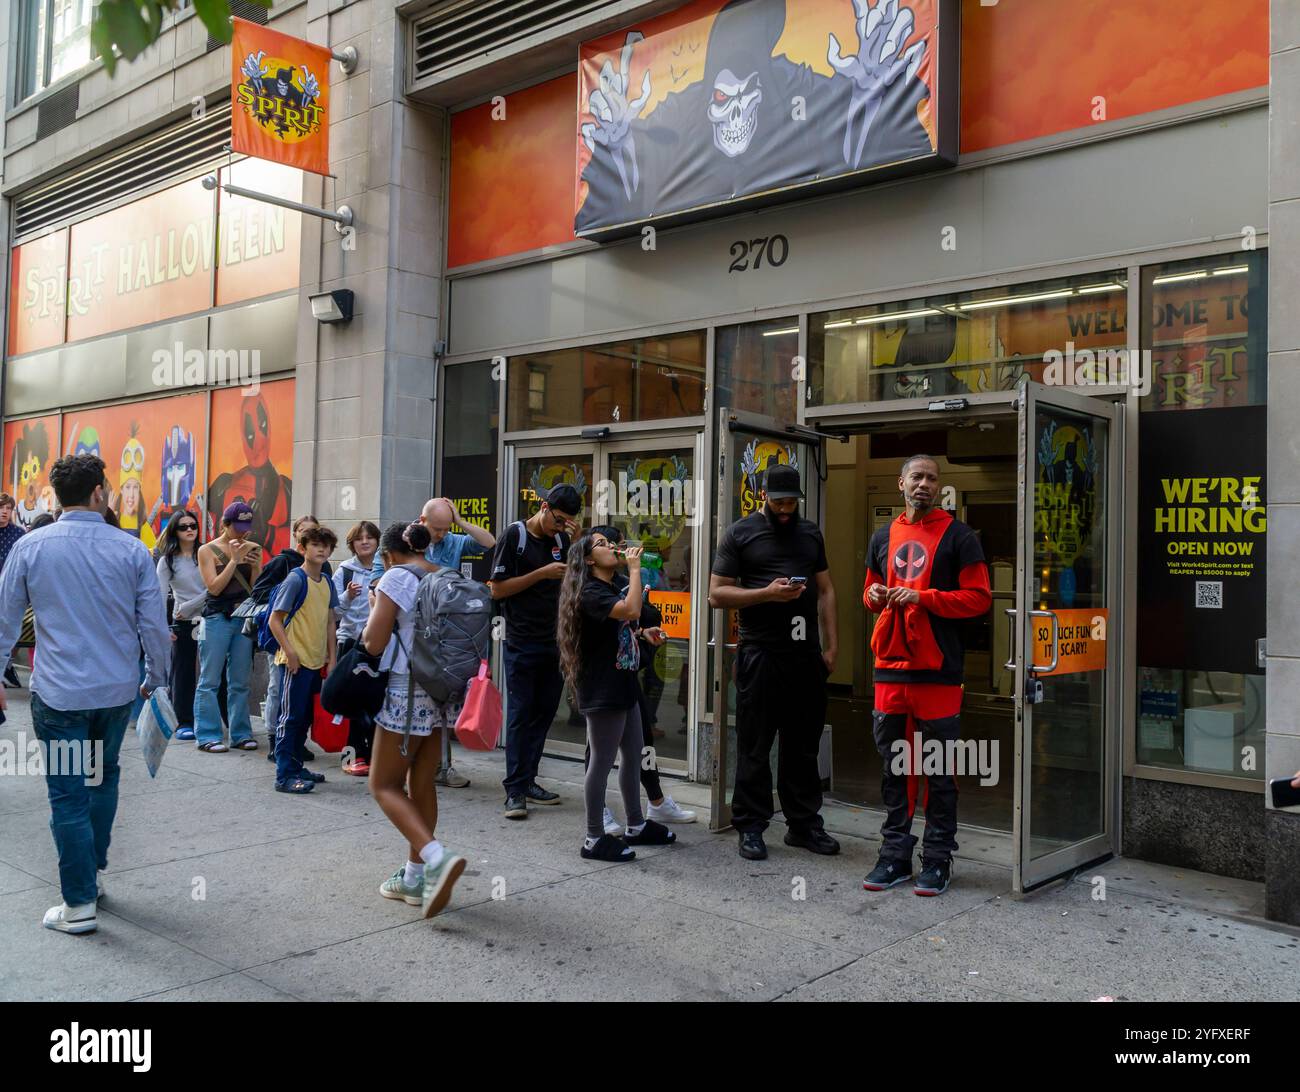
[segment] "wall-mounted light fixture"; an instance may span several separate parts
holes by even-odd
[[[343,289],[309,295],[313,317],[322,324],[345,323],[352,319],[354,295],[353,290]]]

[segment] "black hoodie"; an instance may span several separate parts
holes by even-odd
[[[301,553],[291,548],[286,548],[263,568],[252,588],[251,596],[259,605],[269,601],[274,591],[293,569],[300,567],[305,559]],[[332,578],[332,568],[327,560],[322,567],[322,575],[327,578]]]

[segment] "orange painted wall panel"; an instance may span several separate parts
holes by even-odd
[[[1105,121],[1134,116],[1268,84],[1269,0],[1000,0],[990,7],[977,0],[962,0],[961,151],[967,153],[1095,124],[1093,98],[1105,97]]]
[[[494,121],[491,102],[453,116],[449,210],[448,267],[573,241],[576,111],[576,72],[512,94],[505,98],[505,117]]]

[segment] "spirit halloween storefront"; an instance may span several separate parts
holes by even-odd
[[[909,59],[879,109],[884,130],[856,130],[849,88],[801,75],[825,112],[845,93],[843,120],[824,136],[856,189],[805,200],[807,179],[827,176],[831,152],[787,140],[713,159],[767,116],[749,110],[743,58],[715,78],[708,59],[718,5],[696,5],[583,46],[578,73],[507,97],[510,123],[493,123],[488,105],[453,115],[448,350],[441,375],[440,487],[496,529],[529,514],[548,485],[565,479],[584,495],[586,522],[616,522],[651,552],[650,597],[665,606],[674,637],[645,672],[661,769],[712,784],[712,826],[726,826],[734,767],[734,621],[706,606],[709,565],[720,532],[759,506],[763,472],[776,461],[800,468],[808,516],[822,524],[838,607],[839,660],[832,676],[821,767],[830,798],[868,810],[867,827],[878,823],[880,761],[871,738],[870,617],[860,602],[867,539],[902,511],[896,483],[902,458],[923,451],[940,463],[943,504],[979,532],[990,569],[995,606],[968,626],[963,711],[967,765],[959,778],[967,845],[1010,868],[1018,891],[1114,852],[1167,859],[1168,829],[1212,802],[1221,820],[1214,836],[1173,847],[1174,863],[1258,879],[1263,865],[1239,860],[1260,806],[1264,697],[1256,647],[1264,632],[1266,254],[1261,240],[1234,238],[1244,214],[1221,196],[1238,188],[1242,170],[1263,170],[1264,109],[1188,120],[1109,140],[1044,144],[1031,155],[978,157],[954,171],[956,92],[944,50],[959,34],[955,11],[920,2],[898,52]],[[578,143],[577,215],[563,237],[542,221],[531,226],[534,254],[490,250],[480,226],[548,215],[566,197],[560,185],[507,215],[483,173],[530,154],[547,126]],[[828,3],[767,52],[832,72],[801,35],[852,34]],[[598,86],[645,99],[630,143],[603,127]],[[675,113],[690,106],[694,78],[713,91],[719,125],[695,134]],[[551,734],[552,753],[581,755],[582,722],[563,704]],[[1117,210],[1103,188],[1066,181],[1126,176],[1126,204]],[[1186,182],[1175,203],[1154,172],[1124,172],[1137,159]],[[995,72],[962,79],[967,101],[994,94]],[[699,58],[676,80],[667,68],[680,49]],[[1167,786],[1158,817],[1143,785]],[[761,87],[794,78],[776,61]],[[979,139],[962,115],[961,154]],[[1187,244],[1189,216],[1197,236],[1233,242]],[[724,188],[726,205],[700,213]]]
[[[17,498],[17,517],[24,525],[57,506],[48,478],[49,464],[60,455],[88,451],[103,457],[121,526],[153,547],[175,510],[205,511],[204,538],[219,531],[220,514],[232,500],[245,499],[255,510],[254,534],[268,552],[288,546],[291,503],[300,214],[208,190],[200,177],[217,166],[215,156],[144,191],[97,203],[103,175],[137,159],[166,162],[160,148],[178,140],[192,148],[220,119],[216,117],[161,132],[12,200],[20,233],[10,255],[8,346],[4,380],[3,489]],[[301,172],[257,160],[225,160],[218,169],[241,184],[292,199],[301,198]],[[82,210],[60,220],[40,212],[62,206]]]

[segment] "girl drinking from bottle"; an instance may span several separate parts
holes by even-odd
[[[640,657],[636,631],[642,605],[641,548],[615,549],[604,534],[592,531],[571,546],[559,598],[557,637],[563,674],[576,693],[578,709],[586,717],[590,758],[584,784],[586,836],[580,852],[583,858],[614,862],[634,859],[633,845],[668,845],[677,839],[664,825],[644,819],[640,804],[639,773],[643,738],[638,699],[637,672]],[[608,775],[617,757],[619,761],[619,784],[628,823],[623,837],[607,834],[602,827]],[[627,566],[629,583],[621,596],[612,581],[620,563]]]

